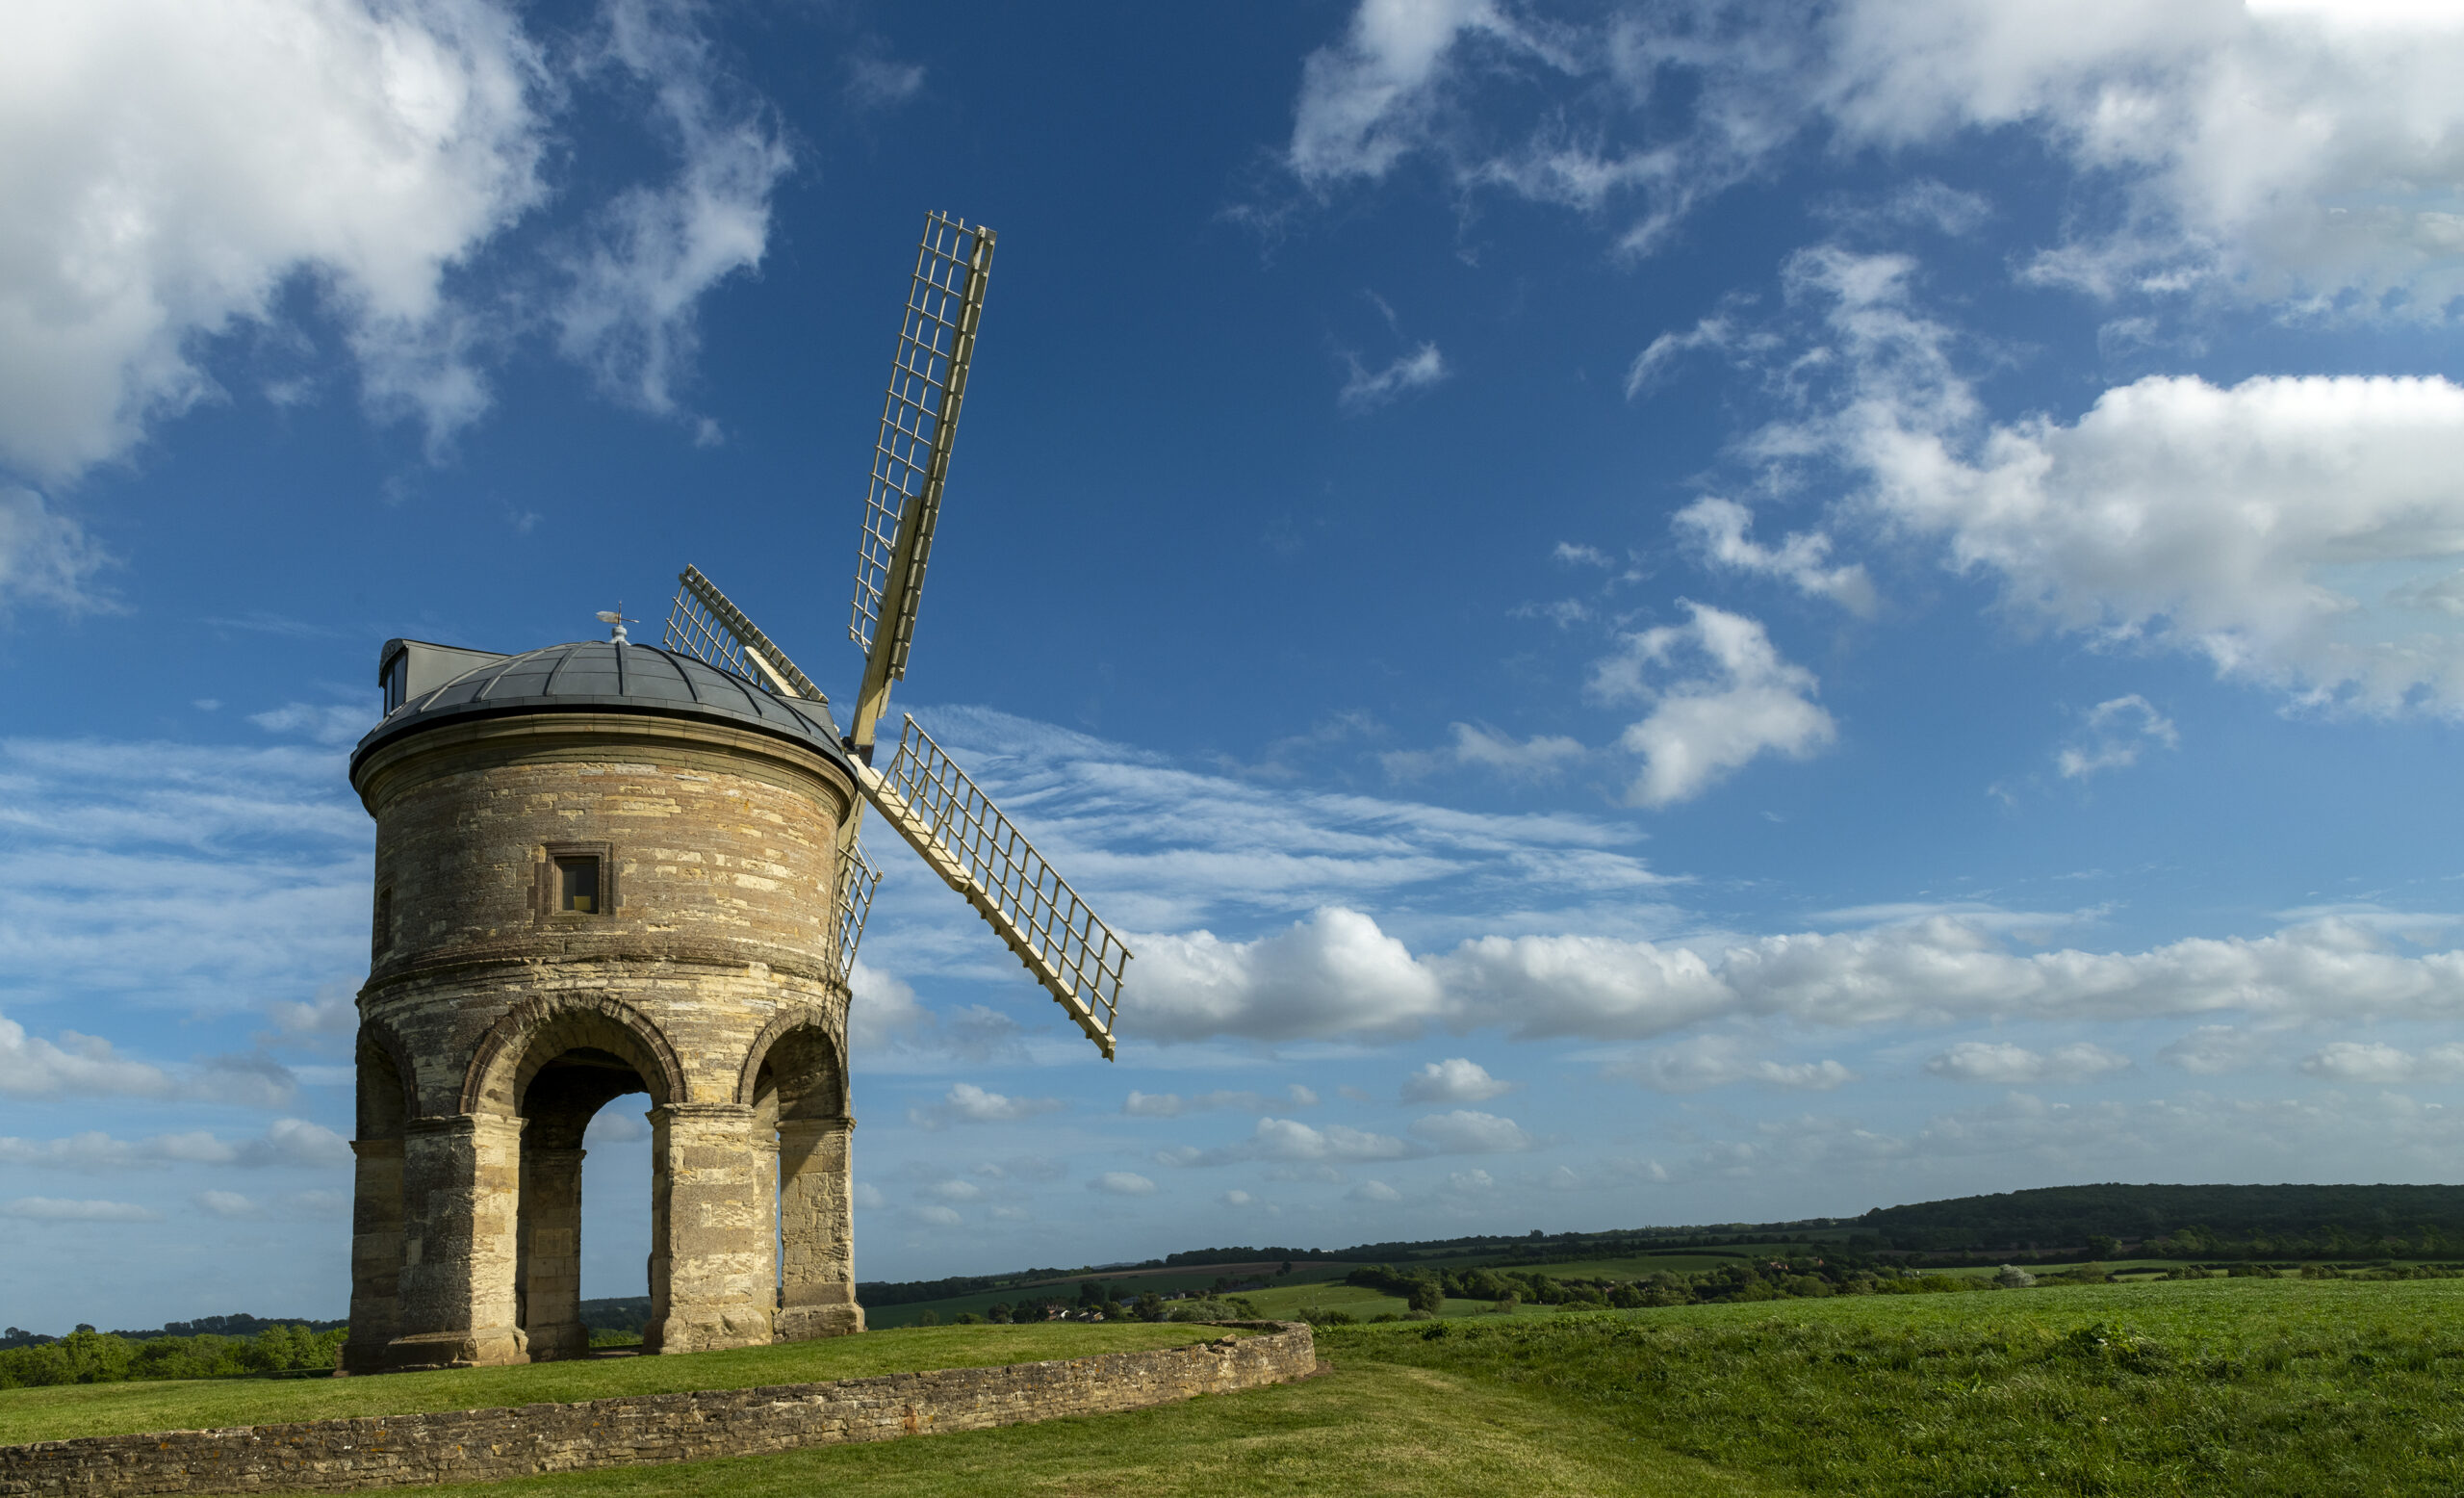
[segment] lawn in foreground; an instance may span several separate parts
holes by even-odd
[[[2447,1494],[2464,1491],[2464,1419],[2455,1414],[2451,1389],[2464,1369],[2464,1284],[2243,1279],[1694,1306],[1652,1311],[1342,1329],[1320,1336],[1323,1356],[1424,1367],[1483,1385],[1524,1388],[1670,1449],[1809,1492],[1872,1494]]]
[[[82,1436],[581,1401],[629,1395],[819,1382],[917,1370],[995,1365],[1186,1345],[1223,1333],[1219,1330],[1186,1325],[1041,1323],[1026,1325],[908,1329],[849,1337],[671,1356],[615,1358],[342,1379],[194,1381],[76,1385],[0,1391],[0,1445]]]
[[[1968,1495],[2367,1495],[2464,1493],[2464,1418],[2452,1413],[2451,1387],[2464,1369],[2464,1282],[2218,1281],[1816,1300],[1339,1328],[1318,1337],[1335,1371],[1317,1380],[1128,1414],[770,1457],[527,1480],[474,1493],[786,1495],[791,1493],[1385,1494],[1530,1493]]]

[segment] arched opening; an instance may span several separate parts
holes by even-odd
[[[764,1169],[773,1183],[761,1196],[774,1204],[766,1241],[773,1250],[780,1337],[800,1340],[863,1330],[862,1311],[855,1301],[852,1223],[851,1133],[846,1073],[839,1040],[818,1020],[779,1027],[753,1058],[748,1087],[755,1141],[776,1146],[763,1151]]]
[[[584,1136],[596,1114],[618,1098],[650,1092],[650,1086],[631,1064],[611,1050],[577,1046],[544,1061],[523,1093],[515,1276],[515,1324],[525,1331],[530,1360],[545,1361],[587,1356],[591,1333],[581,1317]],[[655,1176],[645,1183],[645,1202],[655,1210]],[[645,1291],[655,1266],[644,1267]]]

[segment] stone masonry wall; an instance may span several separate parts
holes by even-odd
[[[814,1446],[1004,1426],[1067,1416],[1116,1411],[1291,1381],[1316,1371],[1310,1329],[1300,1323],[1247,1323],[1258,1334],[1178,1348],[995,1367],[911,1373],[834,1382],[619,1398],[582,1403],[66,1440],[0,1448],[0,1495],[204,1494],[278,1491],[321,1492],[500,1480],[535,1474],[786,1451]]]

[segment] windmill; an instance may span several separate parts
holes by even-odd
[[[928,215],[905,308],[868,483],[848,633],[865,659],[846,742],[862,796],[936,873],[978,912],[1109,1060],[1115,1054],[1114,1020],[1129,950],[953,760],[908,715],[887,764],[876,767],[876,739],[894,683],[905,678],[926,567],[967,380],[995,240],[993,231],[937,213]],[[663,643],[782,697],[829,700],[785,654],[694,566],[686,566],[668,619]],[[880,875],[859,842],[860,805],[840,824],[837,866],[838,965],[847,977]]]

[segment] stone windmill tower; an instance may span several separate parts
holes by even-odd
[[[866,802],[987,919],[1107,1057],[1127,949],[911,717],[886,767],[873,767],[875,730],[906,661],[993,245],[993,234],[936,214],[927,220],[873,465],[851,633],[867,659],[852,723],[843,735],[822,692],[696,569],[686,568],[661,648],[631,642],[613,614],[611,637],[508,656],[393,639],[379,658],[386,716],[353,752],[349,774],[377,826],[371,978],[361,992],[350,1336],[342,1358],[347,1372],[520,1362],[579,1356],[581,1134],[601,1106],[630,1092],[650,1095],[653,1158],[650,1352],[683,1352],[861,1331],[852,1254],[847,979],[877,879],[855,837]]]

